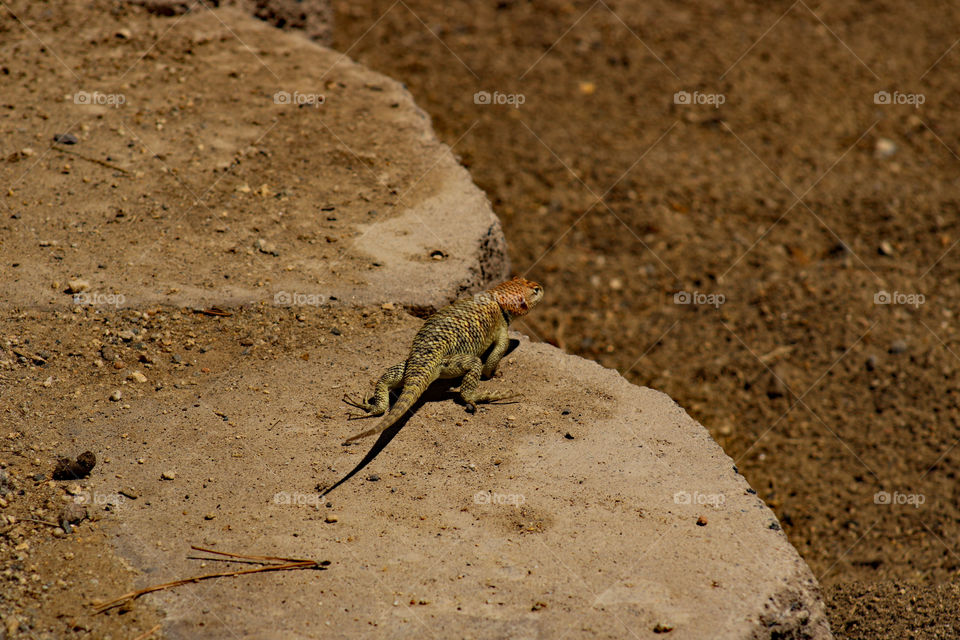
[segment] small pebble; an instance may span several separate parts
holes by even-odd
[[[68,145],[73,145],[78,143],[78,138],[74,135],[70,133],[64,134],[55,134],[53,137],[54,142],[56,143]]]
[[[325,518],[325,522],[328,523],[335,523],[339,521],[338,516],[337,516],[333,514],[328,514]]]
[[[80,293],[86,291],[91,287],[89,281],[81,279],[74,279],[69,281],[68,282],[67,293],[74,294]]]
[[[695,523],[699,526],[706,526],[708,521],[706,517],[701,515],[701,517],[700,515]]]
[[[376,474],[373,474],[369,476],[368,475],[367,480],[371,482],[376,482],[380,480],[380,476]]]
[[[884,158],[892,156],[896,153],[898,148],[895,142],[888,138],[881,137],[876,139],[875,146],[875,153],[877,157]]]
[[[127,376],[128,379],[134,382],[143,383],[147,381],[147,379],[145,375],[138,371],[134,371]]]
[[[163,480],[174,480],[177,474],[173,471],[164,471],[161,476],[162,481]]]
[[[65,505],[60,514],[58,523],[62,526],[66,523],[69,524],[76,524],[87,518],[87,513],[86,509],[83,505],[72,502]]]
[[[261,238],[257,240],[257,249],[262,253],[274,256],[280,256],[279,252],[277,249],[275,244]]]
[[[114,390],[109,397],[109,400],[113,402],[119,402],[122,398],[122,394],[120,390]]]
[[[892,354],[900,354],[905,352],[909,349],[907,343],[903,340],[896,340],[890,345],[889,352]]]
[[[882,241],[878,249],[878,252],[880,255],[889,256],[893,255],[894,251],[892,246],[890,242],[886,241]]]
[[[75,461],[68,458],[60,458],[57,463],[52,474],[53,480],[73,480],[83,478],[89,475],[96,464],[96,455],[91,451],[86,451],[77,456]]]

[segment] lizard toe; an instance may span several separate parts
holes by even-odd
[[[362,399],[357,399],[354,397],[347,394],[344,394],[342,401],[347,404],[356,408],[360,409],[364,411],[369,411],[369,403],[364,402]]]

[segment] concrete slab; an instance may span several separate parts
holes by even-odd
[[[97,425],[99,437],[110,443],[120,479],[101,476],[87,488],[95,495],[116,495],[124,483],[139,488],[141,498],[121,502],[115,523],[117,549],[141,574],[141,585],[203,572],[190,556],[188,544],[252,553],[331,560],[327,571],[265,575],[214,582],[147,597],[165,611],[168,637],[252,637],[256,638],[383,637],[657,637],[668,628],[671,638],[830,638],[816,582],[779,527],[776,519],[705,430],[664,394],[631,385],[613,371],[524,338],[489,385],[519,390],[522,403],[486,407],[472,417],[446,393],[436,390],[363,470],[323,499],[318,492],[350,471],[375,443],[345,449],[339,444],[364,422],[346,422],[342,393],[366,391],[381,367],[401,358],[420,321],[395,315],[309,350],[308,360],[290,352],[242,360],[199,383],[141,398],[128,412]],[[69,427],[76,438],[89,438],[90,424],[81,421]]]
[[[70,281],[86,282],[77,299],[93,304],[232,305],[264,301],[303,307],[334,299],[353,305],[388,301],[429,312],[464,292],[506,276],[507,262],[503,234],[486,198],[432,130],[430,120],[401,85],[299,35],[277,30],[233,8],[163,17],[132,7],[133,15],[108,13],[78,30],[53,18],[43,23],[65,67],[52,70],[71,82],[51,82],[47,66],[14,70],[22,80],[5,88],[4,101],[12,106],[0,113],[6,151],[0,161],[0,211],[2,218],[0,278],[5,284],[4,304],[55,308],[71,305]],[[74,136],[74,144],[53,143],[53,136]],[[32,40],[16,46],[43,46]]]

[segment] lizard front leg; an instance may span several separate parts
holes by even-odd
[[[492,349],[483,365],[482,372],[483,377],[488,378],[492,377],[495,373],[498,365],[509,347],[509,342],[507,329],[507,325],[504,323],[498,327],[497,333],[494,339],[494,344]]]
[[[374,397],[369,401],[357,400],[345,395],[343,401],[350,405],[362,410],[371,416],[383,415],[389,409],[389,392],[401,385],[406,363],[402,362],[389,368],[378,381],[375,388]]]

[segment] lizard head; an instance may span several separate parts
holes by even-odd
[[[543,289],[540,284],[515,276],[514,278],[498,285],[490,291],[501,308],[512,317],[523,316],[542,299]]]

